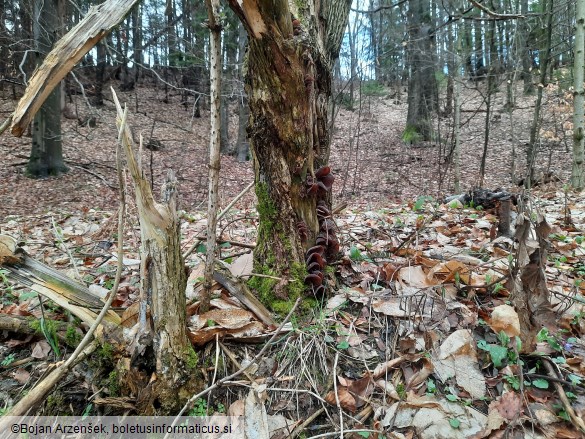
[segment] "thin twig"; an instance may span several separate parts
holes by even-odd
[[[62,248],[67,254],[70,260],[75,272],[77,280],[82,280],[81,276],[74,258],[70,250],[67,245],[65,245],[63,238],[62,232],[57,228],[54,217],[51,217],[51,220],[53,228],[53,232],[56,238],[58,243],[61,244]]]
[[[290,435],[289,438],[292,439],[296,438],[305,428],[313,422],[316,418],[322,414],[322,413],[326,410],[322,407],[316,411],[310,416],[301,424],[296,427]]]
[[[242,190],[226,207],[223,211],[219,213],[217,217],[218,222],[222,217],[226,215],[234,204],[242,198],[246,193],[254,184],[252,181],[247,187]],[[187,259],[193,252],[202,241],[202,239],[198,239],[183,255],[183,259]]]
[[[585,423],[581,417],[577,416],[571,405],[571,404],[561,384],[557,382],[553,383],[564,408],[570,419],[571,423],[583,433],[585,433]],[[555,370],[552,365],[549,361],[544,361],[543,363],[549,375],[554,378],[558,378]]]
[[[341,406],[337,386],[337,366],[339,357],[339,353],[340,352],[336,351],[333,368],[333,380],[335,399],[339,412],[340,431],[339,434],[340,439],[343,439],[344,434],[343,421],[343,410]]]

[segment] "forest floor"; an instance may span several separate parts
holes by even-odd
[[[536,224],[541,213],[550,225],[548,256],[544,269],[555,315],[546,317],[533,354],[519,354],[514,339],[518,309],[509,309],[515,260],[520,274],[525,267],[511,239],[494,237],[498,219],[495,210],[442,202],[445,195],[453,192],[453,170],[443,158],[453,138],[447,119],[440,124],[441,141],[409,145],[402,139],[407,105],[397,100],[396,89],[364,97],[355,109],[340,108],[335,124],[331,161],[336,178],[334,204],[349,203],[336,218],[344,254],[328,279],[328,297],[307,324],[294,319],[291,332],[259,362],[254,377],[270,384],[265,405],[272,426],[286,424],[294,427],[313,414],[319,415],[305,427],[305,437],[345,429],[364,429],[357,437],[382,437],[369,430],[387,431],[388,437],[404,438],[497,437],[584,437],[578,429],[585,413],[585,311],[581,303],[585,289],[585,204],[582,198],[562,189],[570,171],[570,136],[564,135],[571,117],[565,94],[553,88],[546,90],[537,166],[542,174],[552,172],[560,181],[540,185],[517,214]],[[30,147],[30,138],[15,139],[5,134],[0,139],[0,233],[14,236],[31,256],[97,288],[111,288],[115,267],[115,216],[118,204],[115,153],[117,135],[113,102],[109,100],[99,111],[97,127],[80,126],[76,120],[64,119],[64,152],[70,172],[58,178],[31,181],[23,173]],[[129,124],[136,134],[157,138],[164,146],[158,151],[146,151],[142,162],[157,192],[168,168],[175,169],[180,183],[183,246],[186,251],[204,232],[207,183],[208,111],[194,120],[175,96],[166,104],[163,90],[139,86],[135,92],[118,94],[129,106]],[[512,121],[505,109],[504,89],[495,97],[483,187],[520,192],[511,182],[511,162],[522,170],[535,99],[519,95]],[[45,338],[3,331],[0,341],[0,411],[8,409],[39,379],[55,356]],[[38,410],[39,414],[107,413],[108,408],[95,402],[95,397],[116,396],[115,388],[108,384],[109,365],[92,363],[97,370],[77,369]],[[250,318],[222,333],[221,318],[229,319],[234,300],[218,287],[213,320],[190,315],[191,340],[207,341],[229,332],[228,344],[241,362],[252,358],[255,347],[245,341],[271,332],[258,323],[250,327]],[[466,190],[478,186],[486,117],[480,94],[468,86],[464,92],[461,185]],[[220,224],[221,240],[237,242],[223,245],[220,256],[242,275],[249,274],[249,254],[236,243],[254,244],[256,224],[253,193],[248,193]],[[125,244],[125,272],[115,305],[124,309],[137,298],[139,229],[131,200]],[[0,270],[0,313],[17,316],[41,316],[38,296],[6,279]],[[198,402],[191,413],[239,413],[250,382],[242,382],[222,388]],[[254,178],[250,162],[242,163],[223,156],[220,189],[221,206],[225,206]],[[235,369],[223,349],[211,342],[201,352],[202,362],[214,361],[216,348],[222,360],[217,379]],[[197,250],[187,261],[192,270],[187,293],[192,303],[200,289],[201,258]],[[15,104],[5,89],[0,115],[7,116]],[[83,118],[89,113],[81,97],[69,105]],[[61,309],[46,306],[45,317],[64,319]],[[230,136],[235,139],[237,116],[231,115]],[[207,320],[220,321],[208,328]]]

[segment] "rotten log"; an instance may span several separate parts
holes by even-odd
[[[11,280],[32,290],[51,300],[89,325],[93,324],[104,303],[85,286],[76,282],[55,269],[33,259],[17,247],[14,252],[13,258],[19,257],[16,262],[3,252],[0,258],[0,265],[8,272],[7,277]],[[120,325],[121,319],[115,312],[109,311],[104,320],[104,325],[114,328]],[[4,242],[8,241],[6,235],[0,235],[0,241]]]

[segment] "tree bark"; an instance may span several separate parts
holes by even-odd
[[[407,60],[410,71],[408,95],[407,131],[412,135],[418,134],[422,140],[430,140],[432,136],[432,114],[437,109],[438,91],[435,76],[435,67],[433,42],[434,32],[431,26],[429,4],[423,0],[411,0],[408,13],[409,33]]]
[[[282,281],[257,277],[252,279],[251,285],[257,289],[263,302],[274,309],[279,309],[281,302],[298,295],[304,290],[305,252],[307,248],[313,246],[320,227],[316,211],[317,197],[307,194],[307,182],[312,180],[316,169],[325,165],[329,158],[330,138],[328,127],[328,110],[331,98],[331,76],[333,64],[338,54],[349,11],[350,1],[307,1],[300,10],[285,0],[240,2],[236,0],[229,1],[231,7],[246,27],[249,37],[246,86],[251,112],[248,131],[254,162],[259,218],[258,239],[254,254],[255,272],[287,279]]]
[[[41,178],[53,175],[59,175],[67,171],[63,158],[62,149],[61,118],[61,87],[59,84],[49,95],[34,118],[32,129],[33,136],[31,152],[27,166],[27,174],[32,177]],[[33,21],[33,28],[37,51],[43,58],[48,54],[59,34],[60,21],[58,13],[60,0],[35,0],[34,5],[34,16],[40,18]],[[37,61],[42,63],[42,58]]]
[[[585,100],[584,79],[585,57],[585,0],[576,0],[576,18],[574,58],[574,104],[573,127],[573,156],[572,165],[571,184],[575,189],[580,190],[584,189],[585,182],[583,166],[584,158],[584,112]]]

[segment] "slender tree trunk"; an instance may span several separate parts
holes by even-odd
[[[140,5],[136,5],[134,8],[132,13],[134,26],[132,30],[133,40],[133,53],[132,57],[134,65],[134,80],[136,84],[139,79],[141,66],[143,61],[142,58],[142,12],[140,8]]]
[[[585,184],[583,167],[584,157],[584,112],[585,100],[584,79],[585,57],[585,0],[576,0],[576,18],[574,58],[574,104],[573,127],[573,157],[572,164],[571,185],[578,190],[582,190]]]
[[[249,117],[249,107],[247,97],[244,90],[238,101],[238,135],[236,143],[236,156],[238,162],[243,162],[249,159],[249,144],[246,131]],[[244,55],[247,43],[247,35],[244,26],[240,23],[238,27],[238,77],[243,82],[244,78],[243,71]]]
[[[96,73],[95,92],[94,105],[99,106],[103,106],[103,88],[105,80],[106,60],[106,53],[105,42],[101,41],[96,45],[97,58]]]
[[[201,299],[201,312],[208,311],[213,278],[213,272],[215,259],[216,241],[217,210],[220,164],[221,130],[221,81],[222,69],[221,36],[221,26],[219,20],[219,0],[206,0],[209,18],[209,26],[211,33],[210,43],[211,115],[209,170],[208,208],[207,223],[207,249],[204,288],[205,293]]]
[[[489,141],[490,129],[490,122],[492,106],[492,98],[495,91],[496,74],[494,70],[494,63],[490,61],[495,60],[495,21],[491,20],[490,23],[487,37],[490,62],[487,77],[486,114],[484,128],[484,144],[480,167],[480,182],[479,186],[482,187],[485,175]]]
[[[525,186],[530,189],[534,175],[534,166],[536,161],[538,132],[540,123],[540,115],[543,91],[547,84],[547,69],[550,56],[552,28],[553,16],[553,6],[554,0],[543,0],[545,7],[543,8],[546,12],[545,42],[541,51],[539,53],[543,56],[539,59],[540,67],[540,84],[543,85],[538,87],[537,96],[530,133],[530,139],[526,155],[526,173]]]
[[[521,20],[518,45],[520,49],[520,53],[522,65],[522,74],[521,76],[524,82],[524,94],[530,94],[534,92],[534,85],[532,81],[532,77],[531,66],[532,66],[531,57],[529,52],[528,37],[529,28],[526,20]],[[520,13],[524,14],[528,13],[528,0],[520,0]]]
[[[461,82],[464,80],[460,73],[462,64],[462,59],[461,55],[462,51],[462,29],[457,29],[457,51],[455,57],[456,73],[454,72],[455,77],[454,104],[454,130],[455,132],[453,160],[454,166],[454,183],[455,193],[461,193],[460,176],[461,167],[460,158],[460,148],[461,118]]]

